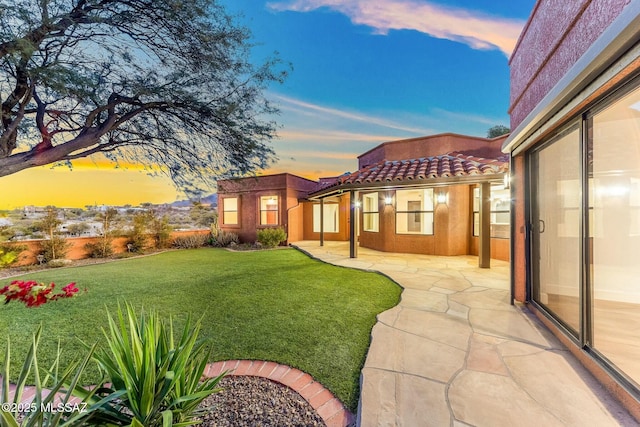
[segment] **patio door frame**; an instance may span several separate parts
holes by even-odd
[[[525,243],[527,252],[527,300],[546,316],[576,344],[583,348],[590,343],[591,325],[589,287],[587,283],[589,276],[587,269],[588,263],[586,258],[588,253],[587,249],[588,243],[585,238],[588,228],[586,212],[588,199],[584,196],[587,190],[587,160],[585,155],[586,121],[583,115],[570,121],[542,144],[531,149],[527,152],[525,165],[526,171],[526,185],[527,203],[525,207],[526,211],[526,238]],[[579,254],[578,261],[578,319],[579,325],[577,331],[534,297],[537,289],[540,285],[540,250],[538,238],[541,232],[540,225],[536,217],[538,206],[538,170],[539,154],[546,149],[557,143],[565,136],[577,130],[579,137],[579,171],[578,175],[580,192],[580,199],[578,209],[579,224],[578,229]]]

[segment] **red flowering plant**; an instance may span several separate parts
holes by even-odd
[[[22,301],[28,307],[37,307],[46,303],[52,301],[62,298],[68,298],[76,296],[79,290],[74,282],[70,283],[62,288],[62,292],[54,293],[55,287],[54,282],[48,285],[34,281],[23,281],[17,280],[0,289],[0,295],[5,295],[5,305],[13,300]]]

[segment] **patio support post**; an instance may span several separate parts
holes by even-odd
[[[351,190],[349,194],[350,198],[350,229],[349,233],[350,245],[350,258],[357,258],[357,198],[357,191]]]
[[[324,246],[324,200],[322,197],[320,200],[320,247]]]
[[[479,268],[490,268],[491,243],[490,234],[490,219],[491,203],[490,199],[491,195],[491,188],[489,182],[483,182],[480,186],[480,216],[479,220],[480,224],[479,243]]]

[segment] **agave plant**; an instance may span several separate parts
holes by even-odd
[[[116,319],[108,313],[109,329],[103,330],[108,348],[95,353],[94,358],[105,372],[110,384],[100,392],[110,396],[117,394],[121,397],[117,401],[110,399],[101,407],[93,421],[111,425],[138,426],[186,426],[199,423],[195,418],[206,410],[197,408],[206,397],[221,390],[216,386],[225,374],[201,381],[210,353],[202,342],[198,342],[197,338],[201,327],[201,320],[193,324],[190,315],[179,338],[174,337],[173,321],[164,322],[155,311],[137,317],[131,305],[127,304],[125,314],[119,306]]]
[[[40,427],[75,426],[84,425],[90,419],[95,408],[105,405],[109,400],[118,398],[118,393],[110,394],[105,392],[103,398],[99,399],[95,394],[100,388],[86,389],[79,385],[79,381],[95,350],[95,346],[90,347],[86,356],[79,362],[72,363],[60,374],[59,369],[60,347],[58,346],[57,356],[48,370],[42,372],[37,359],[37,349],[43,326],[39,326],[33,335],[31,345],[15,384],[14,395],[10,399],[10,373],[11,347],[8,341],[0,375],[2,380],[0,396],[0,425],[11,427]],[[26,383],[32,372],[35,382],[35,394],[31,401],[23,401]],[[83,397],[73,399],[74,395]]]

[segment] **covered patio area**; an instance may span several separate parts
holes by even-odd
[[[349,242],[333,242],[301,241],[293,245],[314,257],[332,264],[384,273],[403,287],[401,301],[396,307],[380,314],[372,332],[372,341],[361,375],[361,396],[358,414],[358,426],[498,426],[636,425],[636,421],[538,320],[522,306],[510,304],[509,266],[507,262],[493,260],[491,269],[479,268],[476,256],[437,256],[381,252],[359,247],[358,258],[350,258]]]

